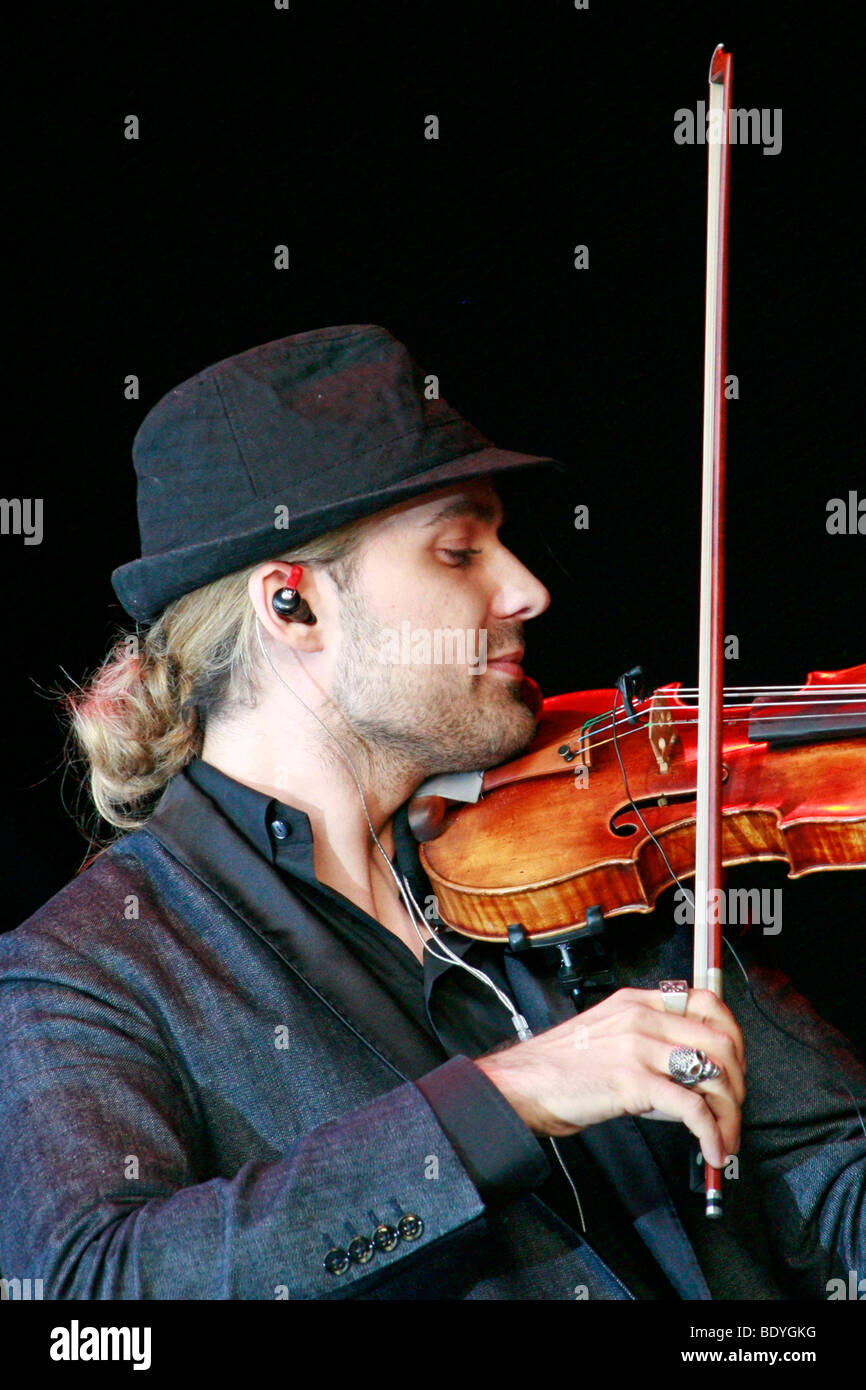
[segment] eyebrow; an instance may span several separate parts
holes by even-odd
[[[483,502],[473,497],[458,497],[447,503],[435,513],[433,517],[422,524],[422,529],[431,528],[442,521],[456,517],[468,516],[484,522],[503,524],[505,513],[501,503]]]

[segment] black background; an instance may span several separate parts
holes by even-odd
[[[730,684],[798,684],[810,670],[839,669],[863,660],[864,537],[827,535],[826,502],[866,483],[854,430],[860,383],[860,45],[843,12],[815,6],[666,3],[492,3],[338,4],[238,2],[41,6],[15,43],[11,162],[15,253],[6,270],[21,307],[11,326],[3,495],[44,498],[44,542],[2,537],[6,721],[3,928],[14,927],[74,875],[89,848],[72,820],[80,795],[63,769],[56,692],[95,667],[125,617],[110,587],[110,570],[139,553],[130,444],[144,413],[170,388],[211,362],[274,338],[334,323],[384,323],[440,381],[442,394],[499,445],[566,459],[570,477],[512,520],[506,538],[551,587],[554,604],[529,630],[528,668],[547,693],[605,685],[640,661],[655,682],[696,681],[706,148],[674,143],[674,111],[705,99],[708,62],[718,41],[734,53],[734,105],[782,110],[782,152],[772,157],[753,145],[732,148],[729,361],[741,394],[729,407],[727,631],[740,639]],[[828,1016],[866,1047],[862,1006],[864,873],[817,875],[796,885],[769,869],[785,887],[785,926],[772,951]],[[276,244],[290,245],[291,270],[274,270]],[[141,400],[123,399],[126,374],[140,376]],[[590,530],[573,529],[576,504],[590,507]],[[589,246],[589,270],[573,269],[574,245]],[[137,114],[142,138],[124,140],[123,120]],[[440,140],[424,139],[425,116],[439,116]]]

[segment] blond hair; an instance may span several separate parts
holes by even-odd
[[[81,766],[96,813],[119,833],[141,827],[151,815],[167,783],[201,750],[206,722],[223,720],[243,706],[255,707],[258,691],[257,617],[247,589],[249,577],[262,561],[198,588],[171,603],[147,626],[137,625],[136,633],[123,633],[84,685],[61,693],[67,727],[65,758],[68,767]],[[349,585],[362,530],[353,522],[277,558],[328,569],[341,587]],[[98,843],[95,833],[83,826],[92,844]],[[102,841],[104,847],[118,837],[117,833]]]

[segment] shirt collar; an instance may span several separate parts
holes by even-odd
[[[229,776],[199,757],[194,757],[183,771],[199,789],[214,800],[227,818],[269,862],[312,883],[319,882],[315,876],[312,827],[308,815],[303,811],[246,785]],[[407,879],[421,911],[432,922],[441,926],[432,897],[431,886],[420,864],[418,847],[408,822],[408,803],[403,803],[394,816],[395,866]]]
[[[184,767],[184,773],[198,788],[215,801],[228,819],[269,862],[277,864],[283,850],[291,845],[298,857],[312,862],[313,836],[309,816],[298,808],[291,806],[234,779],[199,757],[195,757]]]
[[[199,757],[193,757],[182,772],[214,802],[235,827],[270,863],[314,886],[320,884],[315,872],[312,828],[308,815],[303,811],[246,785],[229,776]],[[473,944],[473,939],[450,930],[439,918],[430,883],[421,866],[417,843],[409,825],[407,801],[394,815],[395,866],[407,879],[422,914],[447,940],[452,950],[462,958]],[[450,960],[439,958],[439,953],[426,952],[424,965],[425,993],[428,998],[435,980],[449,968]]]

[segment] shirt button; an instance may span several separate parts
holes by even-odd
[[[399,1235],[405,1240],[412,1241],[418,1238],[424,1232],[424,1224],[422,1219],[415,1214],[410,1213],[402,1217],[398,1224]]]
[[[276,819],[271,823],[271,828],[274,835],[278,840],[283,840],[287,838],[290,832],[290,828],[284,820]]]
[[[349,1268],[350,1262],[348,1253],[342,1248],[336,1247],[329,1250],[324,1259],[324,1268],[329,1274],[336,1275],[342,1275]]]

